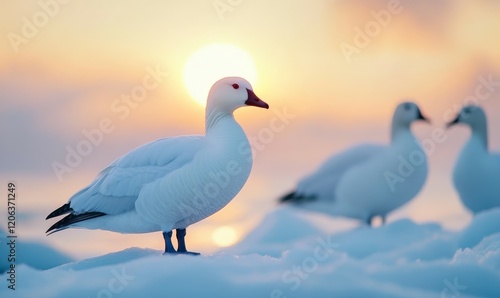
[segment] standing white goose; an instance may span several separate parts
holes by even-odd
[[[468,105],[464,107],[454,120],[447,124],[448,127],[461,123],[468,125],[472,131],[471,136],[463,148],[454,167],[453,174],[453,179],[454,185],[460,196],[462,203],[473,213],[477,213],[495,207],[500,207],[500,153],[488,152],[487,121],[485,113],[481,107]]]
[[[381,216],[383,223],[388,213],[410,201],[421,189],[425,182],[427,175],[427,158],[419,143],[410,130],[410,124],[417,120],[427,121],[416,104],[411,102],[405,102],[398,105],[394,113],[392,121],[391,142],[390,146],[368,145],[359,145],[331,157],[315,172],[298,183],[296,190],[281,198],[280,202],[289,202],[305,209],[359,219],[369,224],[374,216]]]
[[[217,81],[209,92],[206,109],[206,134],[197,136],[185,136],[161,139],[142,146],[117,159],[102,171],[94,181],[71,197],[68,202],[48,215],[46,219],[70,213],[46,230],[53,233],[69,228],[101,229],[123,233],[142,233],[162,231],[165,242],[165,253],[192,253],[187,251],[184,239],[187,227],[213,214],[230,202],[245,184],[252,167],[252,157],[250,145],[244,132],[232,115],[235,110],[244,106],[254,106],[269,109],[268,104],[258,98],[249,83],[241,78],[229,77]],[[174,249],[171,240],[173,228],[177,230],[178,249]]]

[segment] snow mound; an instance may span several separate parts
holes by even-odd
[[[493,209],[487,210],[477,214],[472,222],[468,227],[464,229],[460,238],[460,243],[461,247],[471,247],[477,244],[485,237],[495,233],[500,233],[500,208]]]
[[[500,297],[500,232],[498,223],[500,209],[489,211],[478,215],[464,231],[455,233],[447,231],[437,224],[418,224],[408,220],[399,220],[378,228],[359,226],[343,232],[328,233],[292,210],[279,209],[266,217],[261,224],[238,245],[215,254],[198,256],[172,255],[163,256],[161,251],[148,249],[134,248],[41,271],[24,265],[18,268],[18,287],[16,292],[6,289],[5,275],[0,276],[0,297],[276,297],[436,297],[443,298]]]
[[[44,244],[33,241],[25,241],[17,237],[16,242],[16,264],[25,264],[33,268],[43,270],[49,269],[73,261],[72,258]],[[0,247],[0,273],[3,273],[7,271],[9,265],[8,258],[10,247],[6,244],[9,242],[4,231],[0,230],[0,240],[2,244]]]

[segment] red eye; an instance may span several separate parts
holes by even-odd
[[[239,89],[239,85],[237,84],[232,84],[232,87],[235,89]]]

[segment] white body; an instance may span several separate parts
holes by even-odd
[[[299,182],[296,191],[296,195],[311,198],[298,205],[303,208],[333,215],[340,215],[359,219],[365,221],[370,221],[372,217],[377,216],[385,217],[390,212],[404,205],[417,195],[425,183],[428,170],[426,156],[418,141],[410,131],[409,124],[413,119],[408,120],[404,126],[399,124],[396,113],[392,129],[392,143],[388,146],[366,145],[359,145],[329,158],[316,172]]]
[[[206,136],[192,136],[162,139],[138,148],[114,162],[86,189],[76,194],[70,201],[72,208],[80,213],[94,211],[104,212],[109,215],[76,223],[73,227],[82,227],[90,229],[101,229],[124,233],[141,233],[157,231],[166,231],[178,228],[184,228],[213,214],[229,203],[244,185],[249,175],[252,164],[251,150],[244,132],[231,116],[223,119]]]
[[[464,206],[474,213],[476,213],[496,207],[500,207],[500,153],[488,152],[487,145],[487,136],[486,117],[483,111],[478,107],[474,107],[468,112],[471,114],[464,117],[464,111],[458,119],[460,123],[468,123],[471,127],[472,133],[470,138],[463,148],[456,162],[453,172],[453,182],[456,189]]]

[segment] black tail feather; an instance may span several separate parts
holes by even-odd
[[[51,218],[55,217],[69,213],[73,211],[73,209],[71,208],[69,203],[67,203],[60,207],[55,210],[49,214],[46,218],[46,220]]]
[[[46,232],[47,233],[53,231],[53,232],[49,234],[49,235],[55,232],[66,229],[67,228],[71,225],[79,222],[107,215],[106,213],[98,212],[86,212],[88,213],[76,214],[72,213],[63,218],[50,227]]]

